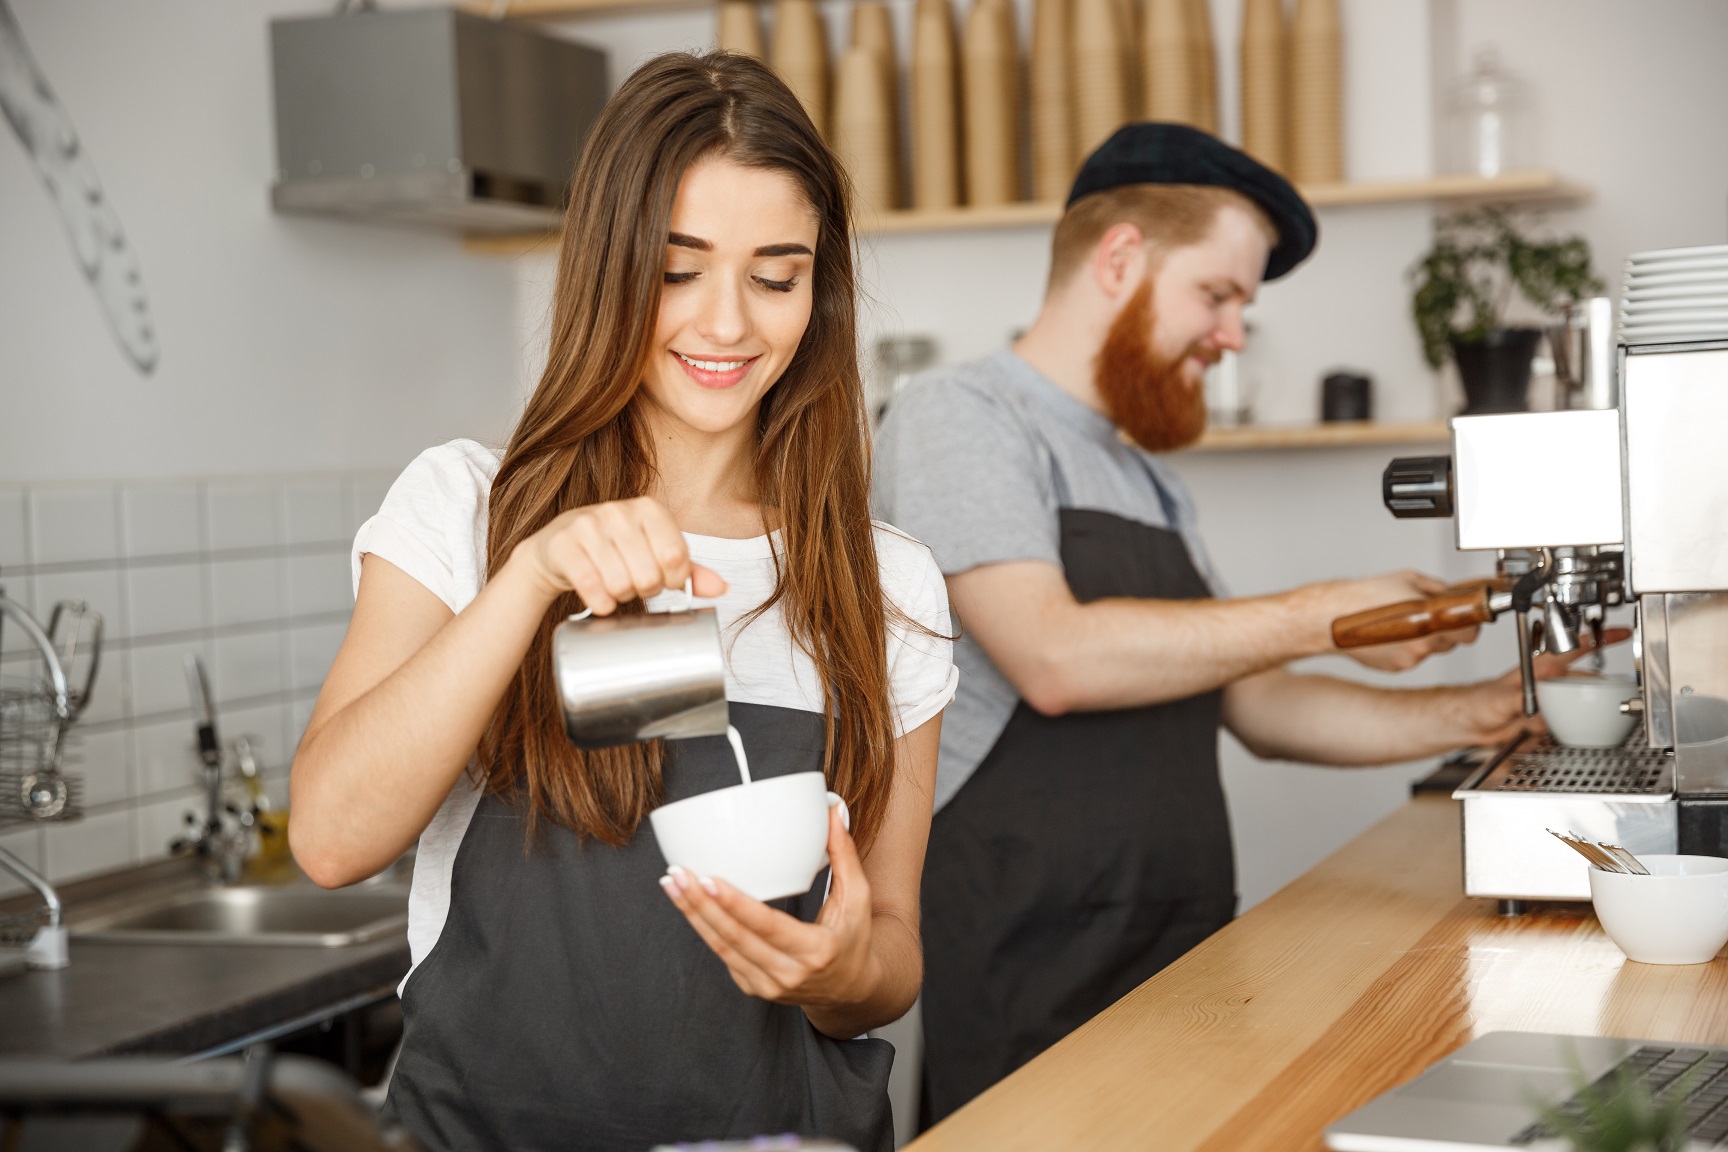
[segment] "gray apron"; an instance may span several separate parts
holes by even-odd
[[[840,1139],[868,1152],[886,1152],[894,1145],[886,1089],[894,1049],[881,1039],[836,1041],[817,1032],[798,1007],[772,1004],[746,995],[656,884],[666,867],[646,821],[628,846],[612,848],[542,820],[530,846],[520,803],[491,795],[481,799],[454,861],[449,917],[430,955],[414,970],[403,992],[404,1038],[387,1105],[425,1149],[644,1151],[654,1145],[791,1132]],[[822,768],[823,717],[793,709],[735,703],[730,708],[757,779]],[[668,742],[664,774],[666,802],[738,783],[737,767],[725,738]],[[826,872],[806,895],[774,903],[807,922],[820,910]]]
[[[977,771],[933,820],[922,890],[924,1067],[923,1126],[939,1121],[1143,982],[1232,919],[1236,900],[1230,832],[1216,758],[1222,692],[1212,691],[1183,700],[1139,708],[1042,716],[1022,701]],[[1097,510],[1061,509],[1061,556],[1068,585],[1081,603],[1104,598],[1197,599],[1211,594],[1178,534]]]

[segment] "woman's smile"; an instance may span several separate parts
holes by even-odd
[[[735,356],[719,357],[693,357],[675,350],[671,350],[688,376],[703,388],[722,389],[732,387],[743,380],[760,357],[756,356],[745,358]]]

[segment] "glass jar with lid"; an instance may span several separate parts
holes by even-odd
[[[1455,87],[1448,104],[1448,171],[1491,178],[1516,170],[1535,166],[1529,97],[1524,83],[1502,67],[1497,50],[1489,46],[1477,48],[1471,73]]]

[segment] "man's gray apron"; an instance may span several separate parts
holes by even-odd
[[[1022,701],[977,771],[934,819],[923,881],[925,1083],[921,1125],[935,1123],[1041,1052],[1230,921],[1236,901],[1230,833],[1216,758],[1222,692],[1214,691],[1179,701],[1137,708],[1044,717]],[[1060,511],[1062,563],[1071,592],[1083,603],[1104,598],[1197,599],[1211,594],[1178,534],[1101,511],[1064,508]]]
[[[449,917],[431,953],[413,972],[403,992],[405,1035],[388,1105],[426,1149],[584,1150],[642,1152],[656,1144],[793,1132],[838,1138],[868,1152],[893,1148],[886,1087],[894,1049],[882,1039],[836,1041],[817,1032],[798,1007],[772,1004],[746,995],[656,884],[666,867],[647,822],[622,849],[587,840],[542,819],[529,846],[521,804],[489,795],[481,800],[454,861]],[[731,719],[744,738],[755,779],[822,768],[823,718],[813,712],[733,703]],[[727,740],[716,737],[668,743],[664,775],[667,802],[737,783],[739,774]],[[808,894],[775,905],[808,922],[820,908],[826,872]]]

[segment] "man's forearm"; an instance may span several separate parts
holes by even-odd
[[[1485,730],[1472,700],[1483,690],[1478,685],[1389,690],[1323,675],[1298,675],[1278,669],[1233,684],[1225,696],[1224,723],[1257,757],[1344,766],[1382,765],[1444,753],[1500,736],[1501,732]]]
[[[1307,656],[1332,651],[1331,623],[1338,616],[1428,593],[1442,585],[1415,573],[1312,584],[1271,596],[1228,600],[1107,598],[1079,603],[1058,564],[1024,561],[985,565],[947,576],[951,603],[960,623],[1031,706],[1046,714],[1138,707],[1191,697]],[[1427,638],[1415,646],[1437,645],[1440,638]]]
[[[1105,599],[1067,608],[1061,621],[1050,622],[1050,631],[1062,637],[1016,679],[1029,704],[1047,714],[1143,706],[1191,697],[1300,658],[1329,650],[1329,617],[1306,588],[1274,596],[1228,600],[1157,600]]]

